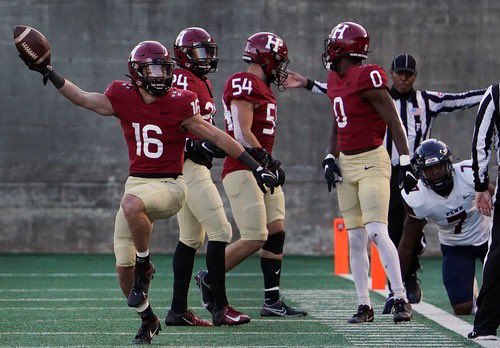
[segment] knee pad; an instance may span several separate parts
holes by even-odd
[[[383,223],[379,222],[373,222],[366,224],[365,228],[368,233],[369,239],[376,243],[377,245],[377,240],[376,242],[377,237],[385,238],[385,237],[389,238],[389,235],[387,225]]]
[[[267,240],[264,244],[262,248],[262,249],[278,255],[283,253],[283,249],[285,238],[285,233],[284,231],[280,231],[269,236]]]

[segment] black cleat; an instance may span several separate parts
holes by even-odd
[[[405,285],[407,293],[408,300],[410,304],[414,304],[418,303],[422,300],[423,292],[421,289],[420,285],[420,281],[417,277],[415,273],[410,275],[405,279]]]
[[[176,313],[171,310],[169,310],[165,319],[165,325],[170,326],[214,326],[208,321],[198,317],[193,311],[189,310],[183,313],[179,314]]]
[[[384,307],[382,313],[383,314],[392,314],[394,311],[394,295],[393,293],[389,293],[384,305]]]
[[[127,299],[127,305],[131,307],[136,307],[142,303],[148,298],[148,294],[150,282],[154,277],[155,269],[154,265],[150,262],[148,266],[147,265],[145,270],[135,266],[134,277],[134,283],[132,287],[131,291]]]
[[[295,309],[291,307],[286,305],[282,300],[280,300],[271,305],[264,304],[260,313],[261,316],[266,317],[302,317],[307,315],[307,312]]]
[[[374,318],[374,313],[373,308],[367,305],[359,305],[357,312],[353,315],[351,319],[348,320],[348,323],[355,324],[366,322],[373,322]]]
[[[219,311],[212,314],[212,321],[215,326],[219,326],[224,325],[233,326],[245,324],[250,322],[250,317],[247,315],[234,309],[234,308],[229,305],[227,305]]]
[[[160,322],[155,315],[153,320],[147,321],[143,321],[139,330],[132,342],[132,344],[137,345],[150,345],[154,335],[158,335],[161,328]]]
[[[469,333],[467,337],[470,339],[483,340],[496,340],[498,339],[496,333],[488,333],[490,334],[478,333],[477,331],[473,330],[473,331]]]
[[[399,298],[401,299],[396,299],[394,302],[394,314],[393,319],[395,323],[410,321],[412,317],[412,308],[410,304],[404,299]]]
[[[212,290],[209,285],[205,283],[205,281],[204,280],[209,271],[203,270],[197,273],[194,278],[199,289],[200,289],[202,302],[202,306],[206,308],[209,312],[213,314],[214,306],[214,296]]]

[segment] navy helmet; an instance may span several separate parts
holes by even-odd
[[[426,186],[436,191],[439,191],[449,186],[453,181],[453,166],[452,164],[453,156],[450,149],[444,142],[433,139],[429,139],[421,143],[421,144],[415,151],[414,161],[420,178]]]

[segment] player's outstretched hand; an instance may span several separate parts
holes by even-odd
[[[327,182],[328,187],[328,191],[331,192],[333,186],[334,189],[335,188],[337,183],[342,181],[342,177],[340,169],[336,163],[333,155],[329,154],[324,160],[322,164],[324,171],[324,175]]]
[[[290,70],[287,70],[288,75],[286,79],[283,84],[284,88],[298,88],[306,86],[307,82],[307,79],[298,73],[294,71]]]
[[[267,193],[266,187],[270,189],[271,194],[275,193],[274,192],[274,188],[278,186],[277,178],[274,175],[271,171],[261,166],[259,166],[251,172],[253,173],[259,187],[263,193]]]
[[[487,190],[483,192],[476,192],[476,206],[479,212],[486,216],[491,216],[492,205],[492,201],[490,192]]]
[[[28,61],[27,61],[20,56],[22,55],[19,55],[20,59],[23,60],[23,61],[30,70],[35,71],[39,73],[43,76],[43,84],[46,85],[49,78],[49,74],[52,69],[53,68],[49,65],[37,65],[32,62]]]
[[[278,186],[283,186],[285,182],[285,173],[283,169],[281,167],[281,162],[269,156],[269,164],[267,165],[267,169],[271,171],[275,176],[277,178]]]

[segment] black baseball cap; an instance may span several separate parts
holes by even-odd
[[[416,62],[415,58],[411,55],[407,53],[399,53],[393,60],[391,66],[391,70],[397,73],[400,72],[404,71],[408,71],[416,75],[417,74],[416,67]]]

